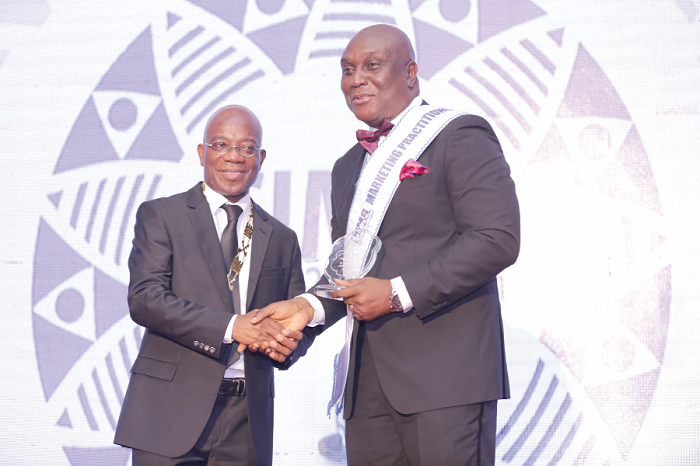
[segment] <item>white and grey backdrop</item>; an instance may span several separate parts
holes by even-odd
[[[350,36],[367,25],[384,22],[402,28],[415,44],[423,97],[431,103],[483,115],[494,126],[513,171],[522,210],[522,252],[518,263],[499,276],[513,398],[500,403],[496,461],[502,465],[700,465],[700,220],[700,0],[172,0],[168,1],[0,0],[0,177],[2,184],[0,243],[0,463],[18,465],[125,466],[130,452],[112,445],[115,424],[142,332],[129,318],[126,304],[127,266],[136,208],[145,200],[185,190],[202,177],[196,150],[207,116],[220,105],[238,103],[250,107],[263,122],[268,157],[252,193],[253,198],[299,234],[307,283],[317,280],[330,244],[330,169],[352,142],[360,125],[345,106],[339,87],[339,57]],[[275,465],[344,465],[342,421],[324,416],[331,389],[331,359],[341,344],[341,325],[319,338],[307,357],[287,373],[277,373]]]

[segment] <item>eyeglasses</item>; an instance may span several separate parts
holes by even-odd
[[[203,144],[209,147],[218,155],[224,155],[230,152],[231,149],[235,148],[241,156],[246,157],[251,157],[255,155],[260,149],[260,147],[256,147],[249,145],[245,144],[238,146],[229,145],[223,142],[216,142],[211,144],[204,142]]]

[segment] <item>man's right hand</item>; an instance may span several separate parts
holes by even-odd
[[[310,323],[314,316],[314,310],[310,303],[302,297],[298,297],[291,300],[277,302],[260,309],[251,312],[252,318],[249,322],[254,325],[262,321],[268,317],[278,322],[286,328],[279,335],[275,335],[278,342],[280,337],[284,338],[288,338],[290,334],[300,331]],[[239,345],[239,352],[246,348],[244,345]],[[267,349],[263,347],[263,350]]]
[[[279,362],[284,362],[285,358],[297,347],[297,341],[303,337],[302,333],[297,331],[288,331],[279,323],[271,319],[258,319],[255,323],[251,322],[254,316],[250,314],[245,314],[237,317],[234,323],[232,335],[232,339],[240,343],[238,349],[239,352],[248,347],[257,349],[262,344],[268,355],[273,359]],[[283,337],[281,332],[285,332]]]

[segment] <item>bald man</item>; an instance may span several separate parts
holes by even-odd
[[[246,311],[297,295],[305,289],[297,235],[253,202],[249,192],[267,155],[262,146],[262,126],[252,111],[240,106],[228,106],[217,111],[206,124],[203,141],[197,148],[205,180],[184,193],[143,203],[138,210],[132,251],[129,259],[130,279],[128,302],[132,319],[147,329],[138,355],[134,363],[115,438],[117,444],[132,448],[134,466],[174,465],[272,465],[274,380],[273,366],[286,370],[310,345],[316,331],[286,331],[270,318],[253,325]],[[268,355],[251,351],[237,352],[239,344],[255,348],[268,341],[272,347]]]
[[[359,142],[335,163],[332,174],[332,237],[334,241],[359,226],[377,233],[383,245],[374,268],[366,278],[341,283],[345,288],[332,294],[345,302],[305,295],[261,310],[259,316],[272,316],[290,328],[300,329],[308,323],[328,326],[350,313],[353,328],[343,412],[345,418],[348,465],[421,465],[426,466],[491,465],[495,462],[496,400],[510,396],[496,275],[515,261],[519,251],[519,209],[513,181],[495,133],[483,118],[429,106],[419,96],[418,68],[410,41],[401,30],[384,24],[365,28],[352,38],[341,57],[341,88],[350,111],[370,129],[357,134]]]

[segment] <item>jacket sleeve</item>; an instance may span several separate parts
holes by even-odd
[[[138,209],[135,226],[135,236],[129,260],[130,279],[128,300],[131,317],[138,324],[162,335],[191,349],[216,359],[220,358],[224,334],[232,314],[189,301],[175,294],[172,289],[173,269],[173,247],[170,233],[163,218],[157,202],[151,201],[142,204]]]
[[[482,118],[471,115],[459,119],[449,134],[444,147],[444,153],[438,155],[444,159],[445,182],[457,231],[456,239],[450,242],[428,261],[411,266],[401,271],[401,276],[412,299],[415,312],[421,320],[467,296],[491,280],[504,269],[514,263],[519,253],[520,223],[519,208],[514,184],[510,176],[510,169],[504,157],[499,143],[490,125]]]
[[[325,321],[324,325],[318,327],[320,331],[328,328],[347,315],[347,309],[343,301],[319,297],[324,308],[325,316]],[[348,176],[343,169],[339,168],[340,158],[334,165],[332,173],[331,198],[331,208],[332,212],[331,219],[331,241],[334,242],[346,233],[341,231],[337,216],[335,197],[333,193],[333,187],[337,185],[335,181],[338,176]],[[327,278],[322,274],[316,285],[324,284],[328,284]],[[307,292],[311,293],[313,290],[311,289]]]
[[[294,251],[292,259],[291,272],[291,277],[287,296],[288,300],[304,292],[305,287],[305,283],[301,261],[301,255],[298,241],[294,233]],[[307,327],[302,330],[303,338],[298,342],[297,347],[287,358],[283,364],[275,363],[276,367],[281,370],[286,370],[300,358],[304,356],[312,344],[316,336],[322,332],[323,328],[321,325],[316,327]]]

